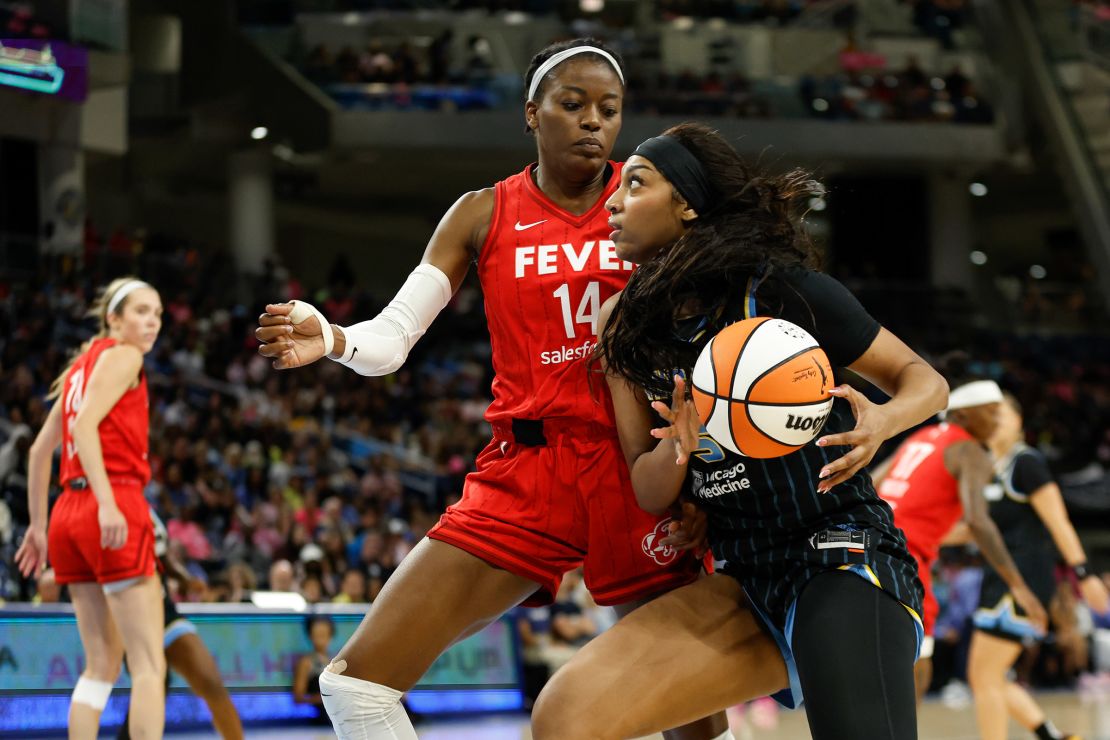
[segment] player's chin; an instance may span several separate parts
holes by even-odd
[[[618,259],[636,264],[640,264],[643,260],[642,250],[638,249],[625,230],[622,229],[612,233],[612,240],[614,243],[614,250]]]

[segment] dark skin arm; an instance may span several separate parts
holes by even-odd
[[[180,561],[172,555],[168,553],[159,559],[163,568],[166,578],[177,582],[179,591],[186,589],[193,589],[199,581],[191,575]]]
[[[439,269],[449,278],[453,292],[461,285],[471,264],[487,237],[495,201],[493,187],[469,192],[460,197],[442,218],[426,247],[422,261]],[[259,353],[273,360],[275,369],[287,369],[304,366],[324,357],[324,345],[319,322],[314,316],[294,326],[289,317],[292,307],[291,303],[267,304],[266,312],[259,317],[259,326],[254,333],[260,344]],[[346,348],[344,336],[335,325],[329,325],[335,341],[331,358],[341,357]]]
[[[1027,586],[1012,558],[995,523],[990,516],[987,502],[981,493],[993,476],[993,466],[990,456],[982,446],[969,440],[952,445],[945,450],[944,463],[949,472],[957,479],[959,494],[967,526],[985,559],[1009,587],[1015,599],[1026,612],[1030,620],[1036,623],[1043,629],[1047,623],[1047,616],[1043,607]]]
[[[819,446],[847,445],[854,448],[842,457],[829,463],[820,473],[821,480],[817,487],[818,492],[825,492],[848,479],[871,461],[883,442],[893,436],[931,417],[947,405],[948,387],[944,380],[932,367],[896,336],[884,328],[879,333],[865,353],[850,365],[850,369],[886,393],[891,398],[885,404],[875,404],[850,386],[842,385],[830,390],[830,394],[844,398],[850,403],[857,425],[852,431],[824,436],[816,440]]]
[[[609,372],[603,356],[601,362],[612,395],[620,444],[628,465],[637,502],[646,511],[658,515],[666,511],[678,497],[686,472],[689,450],[696,448],[699,424],[691,401],[685,400],[685,387],[681,380],[677,381],[673,402],[684,416],[676,426],[681,426],[683,437],[675,436],[669,439],[658,439],[653,436],[651,408],[655,407],[668,421],[675,425],[675,416],[665,404],[657,402],[650,406],[643,390],[630,383],[624,378]],[[599,313],[597,334],[602,335],[621,293],[617,293],[604,303]]]
[[[322,699],[319,694],[308,694],[308,675],[311,668],[311,658],[306,655],[299,658],[294,671],[293,692],[294,702],[301,704],[313,704],[318,705],[322,704]]]

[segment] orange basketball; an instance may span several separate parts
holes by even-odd
[[[719,332],[702,351],[693,371],[692,386],[693,400],[706,431],[723,448],[752,458],[774,458],[795,451],[815,438],[822,429],[832,407],[833,397],[828,393],[834,384],[833,373],[825,353],[810,334],[795,324],[779,319],[761,317],[739,321]]]

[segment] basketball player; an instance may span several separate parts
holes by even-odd
[[[647,514],[635,506],[603,384],[590,381],[587,358],[595,342],[600,305],[626,283],[633,266],[618,258],[609,239],[604,201],[619,185],[620,165],[607,161],[621,124],[624,74],[616,56],[591,40],[576,40],[547,47],[534,58],[525,78],[527,128],[537,139],[538,163],[490,188],[463,195],[441,220],[419,264],[392,303],[377,318],[345,329],[331,324],[315,309],[301,303],[268,306],[256,333],[263,353],[280,369],[303,366],[326,356],[364,375],[381,376],[397,369],[475,263],[482,284],[493,349],[493,402],[487,412],[495,437],[477,459],[477,470],[466,478],[463,497],[400,565],[358,629],[320,677],[321,696],[340,738],[415,738],[400,699],[450,643],[477,631],[514,605],[551,603],[564,573],[584,564],[584,580],[598,603],[627,611],[652,596],[694,580],[701,567],[697,560],[660,542],[667,536],[668,516]],[[668,735],[674,738],[730,738],[723,713]]]
[[[535,738],[606,738],[645,734],[687,712],[701,712],[745,699],[751,674],[767,674],[787,690],[775,696],[789,707],[805,699],[812,736],[819,740],[857,738],[903,740],[916,737],[912,668],[920,640],[921,585],[902,537],[863,468],[884,440],[943,408],[947,388],[942,378],[896,337],[880,326],[836,280],[805,267],[813,252],[800,229],[793,207],[821,191],[802,171],[776,177],[751,169],[719,134],[699,124],[683,124],[641,144],[623,169],[621,186],[608,202],[618,255],[639,265],[623,292],[604,307],[599,354],[607,369],[620,435],[638,502],[649,512],[667,508],[690,479],[689,493],[707,513],[713,555],[726,563],[722,573],[666,594],[633,614],[583,649],[553,681],[533,712]],[[745,458],[723,449],[703,433],[684,381],[705,343],[726,325],[756,315],[776,316],[798,324],[814,335],[835,367],[848,367],[887,392],[892,400],[878,406],[847,386],[838,386],[824,435],[788,456],[771,459]],[[745,636],[723,633],[727,609],[739,604],[757,615],[764,632]],[[671,664],[709,656],[704,679],[684,685],[664,681]],[[572,709],[585,720],[563,729],[559,721]],[[758,643],[770,647],[770,658],[750,659]],[[653,430],[652,408],[667,424]],[[620,733],[605,729],[620,716]]]
[[[918,563],[919,575],[925,587],[923,620],[926,637],[921,656],[915,668],[915,683],[919,702],[927,690],[931,679],[931,658],[934,644],[933,633],[938,607],[931,588],[931,568],[936,560],[941,543],[961,518],[987,561],[1006,585],[1024,614],[1042,630],[1048,619],[1038,598],[1046,599],[1052,592],[1036,594],[1030,590],[1014,562],[998,529],[990,515],[983,491],[993,475],[993,464],[985,445],[996,429],[1002,393],[997,384],[987,379],[961,383],[951,393],[944,422],[922,428],[907,438],[875,474],[876,488],[894,511],[895,523],[904,533],[909,550]],[[961,375],[960,371],[952,371],[950,377]]]
[[[155,534],[154,543],[163,596],[164,630],[163,645],[168,667],[183,677],[196,695],[205,701],[211,715],[215,729],[224,740],[243,740],[243,730],[238,713],[223,682],[216,662],[198,634],[195,626],[178,612],[169,594],[167,580],[174,580],[185,588],[193,578],[169,551],[167,530],[154,509],[150,507],[150,515]],[[117,740],[129,740],[130,734],[126,721],[117,735]],[[169,674],[167,670],[166,687],[169,688]]]
[[[1047,602],[1055,588],[1054,568],[1057,550],[1075,574],[1083,598],[1094,611],[1104,614],[1110,607],[1110,597],[1100,577],[1087,566],[1087,558],[1065,508],[1062,496],[1041,453],[1024,443],[1021,412],[1016,399],[1006,393],[1001,404],[997,428],[989,440],[995,460],[995,480],[985,488],[992,518],[997,524],[1015,563],[1036,596]],[[1015,604],[1008,584],[992,569],[984,574],[979,607],[973,618],[975,627],[969,655],[968,676],[974,696],[980,737],[984,740],[1005,740],[1009,714],[1041,740],[1079,739],[1075,735],[1065,735],[1056,729],[1026,690],[1008,678],[1008,672],[1021,653],[1024,644],[1044,638],[1043,630],[1024,616],[1019,604]]]
[[[100,328],[52,386],[50,397],[57,399],[30,451],[28,490],[31,525],[15,557],[23,576],[38,574],[47,561],[47,547],[58,584],[68,584],[85,656],[85,666],[72,695],[68,722],[70,738],[96,738],[101,715],[120,672],[122,659],[126,652],[132,679],[130,733],[137,740],[163,736],[165,659],[162,651],[163,615],[159,580],[154,576],[155,564],[153,529],[142,490],[151,476],[147,459],[149,415],[146,376],[142,368],[143,356],[152,349],[161,328],[162,305],[157,290],[135,278],[120,278],[107,285],[92,308]],[[60,475],[63,491],[53,508],[47,531],[47,495],[53,452],[62,445]]]

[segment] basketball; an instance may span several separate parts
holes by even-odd
[[[760,317],[740,321],[719,332],[701,352],[693,371],[692,394],[700,419],[711,437],[721,446],[736,453],[753,458],[773,458],[791,453],[814,439],[822,429],[831,409],[833,398],[829,393],[834,384],[833,372],[824,351],[807,331],[789,321]]]

